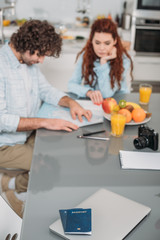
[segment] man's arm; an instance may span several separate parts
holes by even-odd
[[[63,130],[68,131],[77,130],[78,128],[78,126],[68,121],[60,119],[56,119],[36,118],[20,118],[19,125],[18,123],[17,131],[26,131],[35,130],[40,128],[44,128],[50,130]],[[87,110],[86,110],[80,106],[77,102],[67,96],[65,96],[61,98],[58,104],[59,105],[61,106],[70,108],[70,112],[73,119],[76,119],[76,116],[78,116],[78,118],[82,123],[82,116],[85,116],[89,122],[90,120],[92,115],[91,111]]]
[[[40,128],[44,128],[50,130],[63,130],[71,132],[73,130],[77,130],[78,128],[78,126],[68,121],[67,121],[60,119],[55,119],[37,118],[20,118],[20,120],[17,129],[18,132],[25,131],[35,130]]]
[[[85,116],[89,122],[90,120],[92,115],[90,111],[84,109],[75,101],[62,92],[54,88],[48,83],[47,83],[45,78],[41,72],[39,70],[39,86],[40,98],[45,102],[52,104],[57,105],[57,104],[61,106],[70,108],[70,112],[73,119],[76,119],[76,116],[78,116],[78,118],[82,123],[82,116]]]
[[[92,114],[90,110],[87,110],[81,107],[79,103],[78,103],[74,100],[67,96],[65,96],[61,98],[58,104],[59,105],[61,106],[70,108],[70,112],[73,119],[76,119],[77,115],[80,122],[82,122],[83,121],[82,116],[86,117],[86,118],[89,122],[92,116]]]

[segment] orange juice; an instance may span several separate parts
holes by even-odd
[[[149,102],[152,91],[152,86],[149,84],[141,84],[139,90],[139,100],[140,104],[148,104]]]
[[[117,113],[111,115],[111,135],[118,137],[123,135],[125,125],[126,121],[126,117],[125,116],[121,114],[115,114]]]

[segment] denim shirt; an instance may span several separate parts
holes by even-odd
[[[73,73],[71,78],[68,83],[68,91],[74,93],[79,97],[86,97],[86,93],[90,90],[100,90],[102,94],[103,98],[111,97],[118,91],[121,93],[130,93],[131,84],[130,69],[130,61],[126,55],[123,55],[123,63],[124,71],[122,75],[121,87],[120,91],[118,85],[116,81],[114,88],[113,89],[111,88],[110,79],[110,61],[106,62],[106,64],[101,65],[99,60],[97,59],[94,63],[94,69],[93,69],[97,76],[97,82],[96,84],[93,88],[89,85],[84,85],[82,79],[82,71],[83,53],[79,58],[75,69]]]
[[[28,111],[28,107],[27,103],[28,99],[28,95],[26,90],[25,83],[24,75],[22,70],[22,66],[17,59],[13,53],[7,42],[0,50],[0,146],[7,145],[24,144],[28,136],[28,132],[17,132],[17,128],[21,117],[26,118],[35,118],[40,107],[42,101],[52,104],[57,105],[59,101],[62,97],[66,95],[62,92],[54,88],[48,83],[43,75],[40,71],[37,65],[27,66],[27,71],[30,77],[31,85],[30,97],[31,107],[29,114]]]

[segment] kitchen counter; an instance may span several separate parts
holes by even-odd
[[[78,28],[72,27],[64,31],[63,36],[65,36],[65,40],[63,38],[62,53],[59,59],[49,58],[45,58],[44,63],[39,65],[43,74],[45,75],[49,82],[59,89],[63,91],[67,91],[67,84],[69,79],[70,79],[75,67],[75,62],[77,54],[81,51],[85,44],[89,36],[90,28]],[[135,51],[129,51],[134,63],[134,70],[133,75],[135,81],[155,81],[160,82],[159,75],[160,77],[160,58],[146,57],[135,56]],[[128,43],[130,42],[131,34],[130,30],[125,30],[118,28],[119,35],[124,42]],[[18,26],[9,26],[4,28],[4,35],[8,40],[13,32],[17,31]],[[85,38],[81,40],[74,39],[78,36]],[[61,30],[58,27],[57,30]]]
[[[84,46],[86,42],[89,37],[90,32],[90,28],[70,28],[72,29],[68,29],[65,33],[64,31],[63,38],[63,52],[66,53],[75,53],[77,54]],[[131,38],[131,34],[129,30],[123,30],[122,28],[118,28],[118,32],[124,44],[124,46],[128,46],[127,44],[129,43]],[[76,38],[77,36],[85,38],[82,40],[76,40]]]
[[[89,36],[90,30],[90,28],[88,27],[83,27],[85,28],[79,27],[72,27],[67,29],[65,29],[63,35],[63,37],[66,39],[63,39],[63,49],[62,49],[64,53],[75,53],[77,54],[84,46]],[[5,40],[9,39],[12,34],[18,30],[19,26],[6,26],[8,27],[3,27],[3,31],[5,38]],[[120,35],[123,41],[130,41],[130,31],[121,29],[122,28],[118,28],[119,35]],[[76,40],[76,37],[81,37],[84,38],[80,40]],[[60,31],[60,27],[56,29],[58,30],[56,31]]]
[[[7,27],[3,27],[3,32],[5,39],[6,40],[10,38],[12,34],[18,30],[19,26],[5,26]]]
[[[40,64],[40,68],[42,72],[46,77],[49,82],[55,87],[63,91],[68,91],[67,87],[68,81],[71,77],[75,67],[75,62],[77,54],[80,52],[85,45],[90,33],[90,28],[75,28],[73,29],[71,28],[62,35],[67,39],[63,39],[62,53],[60,57],[61,58],[56,59],[52,58],[45,58],[44,64]],[[122,38],[123,42],[126,38],[127,42],[129,39],[130,31],[119,29],[119,33]],[[75,40],[76,36],[80,36],[85,38],[82,40]],[[134,56],[134,52],[130,52],[133,58]]]
[[[78,52],[82,50],[82,49],[85,45],[87,40],[85,39],[83,40],[63,40],[62,50],[62,54],[70,53],[71,54],[76,54],[76,56]]]

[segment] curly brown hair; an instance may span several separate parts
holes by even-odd
[[[37,50],[39,54],[41,56],[48,56],[59,57],[60,53],[61,53],[62,41],[60,34],[56,33],[55,28],[50,24],[46,21],[34,20],[30,20],[26,22],[18,29],[18,31],[17,32],[12,34],[10,41],[10,42],[14,47],[17,52],[23,53],[29,50],[31,55],[33,55]]]
[[[102,18],[104,19],[99,19],[95,21],[92,25],[90,35],[88,40],[85,46],[78,54],[76,60],[77,60],[79,56],[83,53],[82,74],[82,78],[83,76],[85,80],[85,84],[88,84],[93,87],[93,82],[95,82],[94,86],[95,85],[97,81],[97,76],[93,69],[94,69],[94,62],[97,58],[97,56],[94,51],[92,43],[92,40],[94,36],[95,32],[101,33],[108,33],[112,34],[113,39],[117,41],[116,42],[115,46],[117,49],[117,56],[115,59],[111,60],[110,61],[111,70],[110,68],[111,87],[113,88],[116,81],[117,81],[119,88],[121,87],[120,82],[122,79],[122,74],[124,70],[123,65],[123,54],[125,54],[130,60],[131,66],[131,70],[130,75],[131,73],[131,77],[133,80],[132,73],[133,67],[133,63],[131,58],[124,47],[123,47],[119,36],[117,31],[117,27],[115,23],[111,20],[106,18]],[[88,77],[91,76],[90,78]]]

